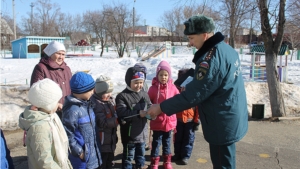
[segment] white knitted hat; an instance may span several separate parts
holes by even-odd
[[[49,56],[50,58],[51,55],[58,51],[66,51],[64,44],[61,43],[56,41],[52,41],[52,43],[51,41],[43,51],[48,55],[46,56]]]
[[[62,91],[58,84],[51,80],[47,78],[40,80],[32,85],[30,89],[28,94],[29,102],[33,105],[39,108],[42,108],[48,111],[50,111],[54,109],[57,105],[58,101],[61,99],[62,95]]]

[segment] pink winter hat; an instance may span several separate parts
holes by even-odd
[[[156,74],[157,79],[158,77],[158,75],[161,70],[166,70],[168,72],[169,76],[169,80],[170,80],[172,76],[171,72],[171,68],[168,62],[166,61],[161,61],[157,67]]]

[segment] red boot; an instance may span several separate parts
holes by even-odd
[[[157,157],[151,157],[151,163],[150,168],[153,169],[158,169],[160,157],[159,156]]]
[[[163,158],[164,156],[164,161],[163,165],[165,169],[173,169],[171,162],[171,156],[173,155],[170,154],[168,155],[164,155]]]

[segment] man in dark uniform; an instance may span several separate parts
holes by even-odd
[[[236,148],[235,143],[243,138],[247,132],[248,128],[248,117],[246,95],[243,78],[241,72],[241,65],[238,54],[233,48],[224,42],[224,37],[220,32],[214,33],[215,26],[212,18],[202,15],[192,17],[184,23],[185,27],[184,34],[188,36],[190,44],[198,49],[192,61],[195,63],[195,70],[193,80],[186,85],[186,90],[175,96],[159,104],[152,105],[148,112],[148,114],[154,117],[163,112],[169,115],[179,112],[189,108],[197,106],[199,110],[203,133],[206,140],[209,144],[211,159],[214,168],[231,169],[236,169]]]

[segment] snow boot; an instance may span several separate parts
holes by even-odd
[[[157,157],[151,157],[151,163],[150,168],[153,169],[158,169],[160,157],[159,156]]]
[[[165,169],[173,169],[171,162],[171,158],[172,156],[170,153],[169,155],[165,155],[163,156],[164,160],[163,164],[164,168]]]

